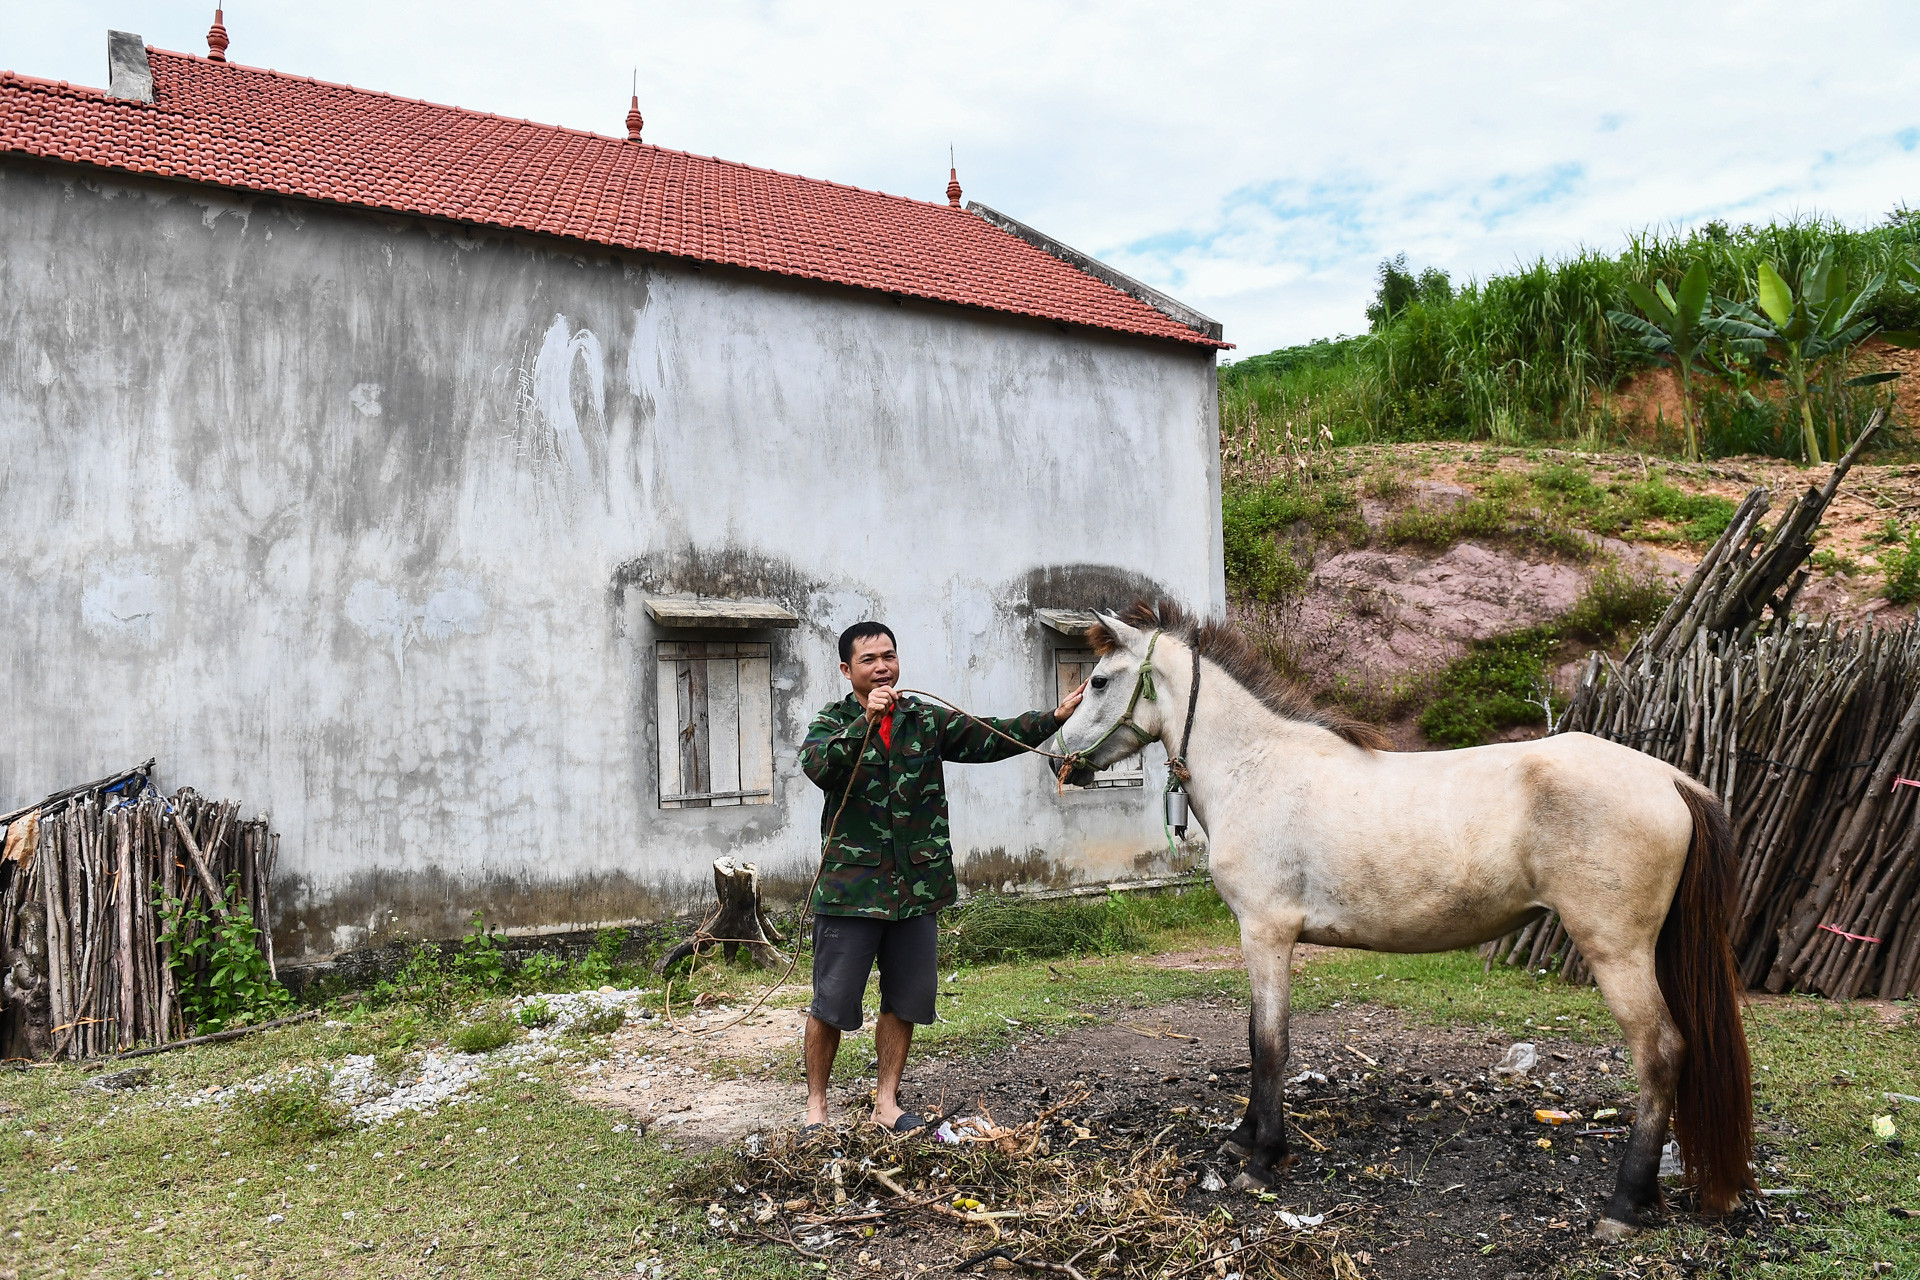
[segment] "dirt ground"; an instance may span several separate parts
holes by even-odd
[[[1534,1277],[1584,1251],[1604,1251],[1589,1235],[1614,1179],[1635,1092],[1622,1048],[1537,1038],[1539,1065],[1529,1081],[1503,1085],[1489,1075],[1508,1043],[1483,1031],[1411,1025],[1395,1011],[1367,1004],[1294,1016],[1288,1099],[1300,1161],[1269,1202],[1227,1190],[1238,1164],[1217,1154],[1218,1142],[1243,1109],[1249,1071],[1245,1007],[1226,1001],[1195,1001],[1121,1013],[1080,1029],[1027,1039],[987,1056],[914,1057],[902,1092],[905,1105],[931,1118],[989,1114],[999,1125],[1018,1125],[1084,1085],[1091,1095],[1061,1115],[1110,1152],[1155,1140],[1175,1145],[1195,1182],[1182,1208],[1226,1210],[1251,1231],[1283,1212],[1339,1221],[1342,1246],[1370,1277]],[[665,1043],[670,1032],[648,1032],[624,1047],[627,1065],[581,1094],[694,1143],[757,1141],[798,1117],[798,1084],[724,1078],[738,1061],[721,1050],[796,1048],[797,1016],[783,1012],[748,1029],[730,1046]],[[900,1278],[948,1268],[981,1249],[980,1231],[920,1214],[864,1216],[858,1229],[834,1230],[830,1214],[789,1204],[785,1217],[831,1260],[833,1270]],[[1175,966],[1212,968],[1232,961],[1232,953],[1208,951],[1163,958]],[[1773,1219],[1749,1211],[1722,1224],[1726,1234],[1767,1232]],[[837,1092],[836,1112],[857,1118],[866,1099],[865,1082]],[[1555,1108],[1583,1118],[1558,1127],[1536,1121],[1535,1108]],[[758,1188],[745,1187],[737,1211],[758,1209]],[[657,1078],[653,1089],[637,1088],[643,1073]],[[1608,1106],[1621,1115],[1594,1120]]]

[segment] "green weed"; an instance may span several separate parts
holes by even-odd
[[[512,1041],[516,1033],[516,1024],[504,1017],[491,1017],[471,1022],[456,1029],[449,1037],[449,1042],[453,1048],[465,1053],[482,1054],[491,1052]]]
[[[1905,604],[1920,598],[1920,524],[1907,529],[1904,538],[1883,547],[1877,557],[1885,582],[1884,595],[1894,604]]]
[[[271,1019],[293,1006],[292,994],[274,980],[248,905],[242,900],[237,874],[230,876],[223,912],[215,916],[197,899],[190,902],[162,896],[156,903],[162,924],[160,941],[170,949],[170,963],[179,984],[181,1012],[196,1034],[209,1034],[237,1025]]]
[[[322,1085],[312,1079],[293,1079],[275,1083],[260,1092],[242,1091],[233,1105],[236,1116],[258,1144],[265,1147],[307,1147],[332,1137],[348,1129],[348,1118],[345,1108],[331,1101]]]
[[[1420,717],[1419,726],[1429,740],[1444,747],[1478,746],[1500,728],[1546,722],[1548,690],[1546,662],[1558,647],[1558,635],[1550,628],[1538,628],[1476,643],[1467,654],[1449,664],[1438,678],[1439,692]]]
[[[579,1015],[570,1026],[575,1035],[586,1036],[609,1034],[620,1029],[626,1021],[627,1011],[622,1005],[613,1005]]]
[[[1571,609],[1556,622],[1556,630],[1563,636],[1611,647],[1626,632],[1634,631],[1656,620],[1673,594],[1651,567],[1633,572],[1609,561],[1598,566],[1590,576],[1584,593]]]
[[[522,1026],[532,1029],[550,1026],[557,1020],[557,1015],[545,999],[535,999],[522,1006],[517,1014],[517,1019]]]
[[[1320,537],[1339,535],[1361,543],[1366,540],[1366,525],[1359,519],[1357,494],[1350,483],[1343,479],[1317,486],[1284,480],[1261,486],[1230,489],[1222,499],[1223,545],[1228,581],[1237,595],[1265,602],[1279,601],[1305,587],[1308,577],[1306,569],[1297,563],[1281,536],[1296,525]]]

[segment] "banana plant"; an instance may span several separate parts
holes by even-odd
[[[1711,365],[1707,344],[1715,332],[1712,322],[1709,273],[1705,262],[1696,261],[1683,276],[1677,293],[1669,291],[1664,281],[1656,281],[1652,290],[1634,280],[1625,284],[1626,294],[1643,315],[1609,309],[1608,320],[1632,337],[1640,348],[1676,372],[1680,388],[1687,460],[1697,460],[1699,452],[1692,401],[1691,376],[1703,363]]]
[[[1834,263],[1830,247],[1822,252],[1797,293],[1771,262],[1762,261],[1757,268],[1755,303],[1729,303],[1713,324],[1715,331],[1731,339],[1734,346],[1756,356],[1762,373],[1786,381],[1799,407],[1806,460],[1819,465],[1824,459],[1813,420],[1808,383],[1837,363],[1843,371],[1847,354],[1878,330],[1877,322],[1861,313],[1886,282],[1885,273],[1876,273],[1858,288],[1850,288],[1845,266]],[[1845,386],[1864,386],[1898,377],[1897,373],[1875,373],[1847,380]],[[1838,458],[1840,445],[1837,420],[1828,421],[1827,456]],[[1896,345],[1915,346],[1915,334],[1880,331],[1879,336]]]

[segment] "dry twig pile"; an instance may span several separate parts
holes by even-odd
[[[188,787],[164,798],[151,785],[152,760],[138,768],[49,797],[39,805],[5,816],[5,855],[0,860],[0,941],[7,963],[4,987],[11,1055],[24,1057],[93,1056],[185,1034],[179,984],[158,899],[201,908],[215,921],[243,909],[255,923],[266,921],[278,840],[264,818],[241,822],[238,803],[207,800]],[[259,929],[260,945],[272,967],[270,930]]]
[[[1770,502],[1764,488],[1748,494],[1728,528],[1657,623],[1619,665],[1592,654],[1558,732],[1583,731],[1633,746],[1685,770],[1720,795],[1733,820],[1741,866],[1738,906],[1730,931],[1745,982],[1768,991],[1802,990],[1845,999],[1865,992],[1900,999],[1920,986],[1920,829],[1916,790],[1899,782],[1920,772],[1920,625],[1849,630],[1792,616],[1814,530],[1858,450],[1858,443],[1819,490],[1811,488],[1770,528],[1761,522]],[[1556,915],[1482,948],[1489,961],[1558,968],[1569,981],[1588,981],[1589,972]]]
[[[1078,1083],[1066,1099],[1021,1125],[1001,1127],[988,1112],[947,1126],[956,1141],[899,1138],[871,1125],[819,1136],[787,1135],[745,1153],[747,1197],[735,1219],[715,1202],[709,1211],[713,1227],[824,1257],[837,1241],[857,1240],[882,1221],[906,1217],[965,1233],[956,1272],[988,1265],[1088,1280],[1095,1277],[1194,1278],[1237,1272],[1249,1278],[1351,1273],[1337,1211],[1299,1227],[1250,1228],[1218,1210],[1197,1212],[1181,1204],[1198,1175],[1171,1144],[1162,1144],[1176,1124],[1148,1142],[1108,1147],[1069,1113],[1089,1095]]]

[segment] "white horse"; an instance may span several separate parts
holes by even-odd
[[[1069,774],[1111,766],[1156,739],[1185,760],[1191,809],[1206,830],[1213,882],[1239,922],[1252,989],[1250,1102],[1243,1120],[1221,1150],[1247,1162],[1235,1186],[1265,1187],[1290,1163],[1283,1103],[1292,949],[1297,941],[1404,954],[1458,949],[1499,937],[1550,909],[1559,912],[1627,1038],[1638,1077],[1639,1107],[1612,1197],[1595,1229],[1603,1239],[1630,1235],[1659,1201],[1657,1170],[1671,1116],[1704,1211],[1725,1213],[1753,1186],[1751,1080],[1736,971],[1726,932],[1735,864],[1727,819],[1716,798],[1675,768],[1629,748],[1581,733],[1445,752],[1391,753],[1379,731],[1318,710],[1242,637],[1220,622],[1199,622],[1165,601],[1101,619],[1088,632],[1100,656],[1080,707],[1060,731]]]

